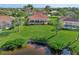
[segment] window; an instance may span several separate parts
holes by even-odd
[[[44,22],[42,19],[40,22]]]
[[[34,22],[34,20],[29,21],[32,22]]]
[[[35,20],[35,22],[39,23],[39,20]]]

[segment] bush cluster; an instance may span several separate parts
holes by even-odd
[[[17,48],[21,48],[25,41],[24,39],[14,39],[16,40],[11,40],[6,42],[6,43],[2,45],[2,48],[5,50],[13,50]]]
[[[49,41],[45,38],[31,38],[32,41],[36,42],[47,43]]]

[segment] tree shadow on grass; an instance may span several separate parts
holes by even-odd
[[[0,35],[0,37],[4,37],[7,36],[13,32],[1,32]]]

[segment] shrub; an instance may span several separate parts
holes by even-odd
[[[32,41],[36,42],[47,43],[48,43],[48,40],[45,38],[31,38]]]
[[[0,35],[0,37],[8,36],[10,33],[11,32],[1,32]]]
[[[24,39],[14,39],[16,40],[12,40],[8,41],[3,45],[2,46],[3,49],[6,50],[13,50],[17,48],[21,48],[25,41]]]

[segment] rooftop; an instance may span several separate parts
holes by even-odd
[[[40,12],[37,12],[35,13],[31,16],[28,18],[33,19],[47,19],[49,17]]]
[[[79,19],[71,18],[73,17],[64,16],[60,18],[60,19],[64,21],[68,21],[79,22]]]
[[[11,16],[4,15],[0,15],[0,22],[7,22],[13,20],[13,17]]]

